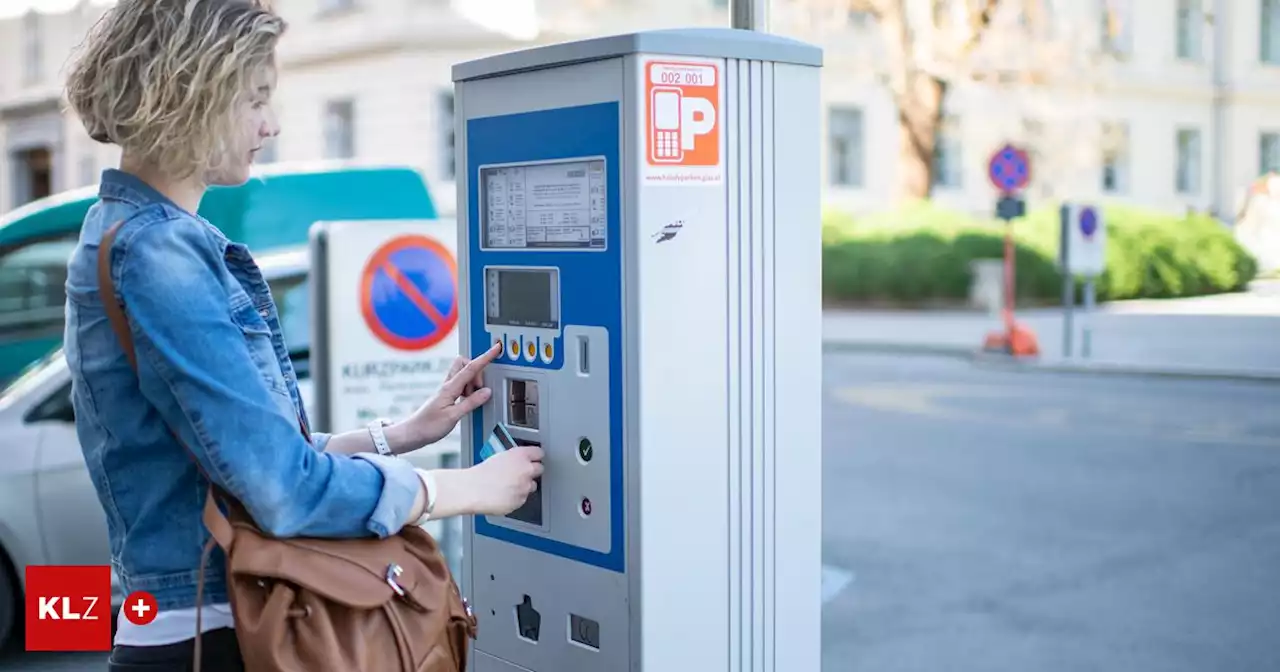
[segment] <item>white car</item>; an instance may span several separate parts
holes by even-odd
[[[0,394],[0,651],[21,619],[26,565],[104,565],[110,562],[106,524],[78,442],[70,396],[71,378],[61,347],[30,366]],[[295,248],[259,258],[259,265],[276,298],[287,341],[293,350],[303,404],[311,410],[313,391],[309,375],[309,309],[308,284],[309,257],[305,248]],[[122,600],[113,578],[113,608]]]
[[[30,366],[0,394],[0,651],[15,633],[23,611],[24,576],[27,565],[105,565],[111,563],[105,519],[86,468],[74,426],[74,413],[70,398],[70,374],[61,348]],[[258,263],[274,294],[287,342],[291,347],[304,405],[313,416],[313,388],[309,373],[310,320],[308,279],[309,256],[303,247],[258,258]],[[408,459],[423,468],[435,468],[450,459],[439,452],[424,450],[409,454]],[[458,528],[434,529],[447,553],[456,553]],[[113,578],[113,614],[122,599]]]

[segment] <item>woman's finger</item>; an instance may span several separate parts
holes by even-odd
[[[457,356],[453,362],[445,377],[445,380],[449,380],[456,376],[465,366],[469,360],[461,356]]]
[[[464,365],[457,375],[446,380],[444,384],[445,390],[451,398],[461,396],[468,383],[484,380],[480,374],[486,366],[490,363],[502,352],[500,344],[496,344],[487,351]]]

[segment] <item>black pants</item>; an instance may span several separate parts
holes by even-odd
[[[189,672],[193,669],[194,639],[166,645],[141,647],[129,646],[117,646],[113,649],[109,662],[108,672]],[[245,669],[234,631],[228,628],[221,628],[205,632],[201,638],[202,658],[202,672],[241,672]]]

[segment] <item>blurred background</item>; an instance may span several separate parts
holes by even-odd
[[[1280,178],[1280,0],[772,0],[768,30],[824,48],[821,169],[824,216],[824,670],[1280,670]],[[654,28],[729,25],[728,0],[274,0],[291,25],[278,54],[281,76],[275,105],[284,133],[258,156],[263,166],[407,166],[422,175],[436,216],[456,211],[452,64],[530,46]],[[118,161],[118,148],[94,144],[62,103],[61,84],[66,62],[109,0],[0,0],[0,277],[0,352],[10,379],[58,345],[69,234],[6,236],[5,227],[91,196],[101,170]],[[1006,142],[1027,150],[1031,167],[1024,216],[1014,221],[1017,317],[1037,337],[1039,357],[1015,358],[981,351],[985,335],[1000,328],[1004,241],[987,161]],[[1082,301],[1083,278],[1064,281],[1059,256],[1059,206],[1088,203],[1106,214],[1106,271],[1096,279],[1097,309],[1067,318],[1062,304]],[[103,656],[33,656],[16,653],[0,660],[3,669],[100,669]],[[5,606],[22,568],[0,552],[0,639],[7,624]],[[39,470],[0,472],[0,488],[22,482],[38,494]],[[0,529],[20,516],[24,499],[0,496]],[[0,401],[39,384],[28,370]]]
[[[969,213],[987,213],[991,198],[984,172],[988,153],[1005,140],[1027,145],[1035,158],[1033,197],[1098,199],[1180,214],[1191,209],[1233,221],[1253,184],[1280,167],[1280,135],[1273,116],[1280,84],[1280,7],[1275,0],[773,0],[769,31],[819,44],[824,48],[824,185],[830,207],[856,213],[889,208],[905,198],[931,197],[941,205]],[[292,24],[278,54],[283,76],[277,102],[284,133],[263,161],[334,159],[406,162],[422,167],[446,212],[454,175],[451,64],[497,52],[603,34],[679,26],[727,26],[727,0],[276,0],[273,4]],[[0,208],[10,209],[51,193],[95,182],[100,169],[115,162],[114,150],[91,142],[76,121],[60,111],[60,87],[66,59],[110,0],[5,0],[0,3],[0,43],[5,51],[0,76],[0,134],[7,150],[0,174]],[[904,146],[903,131],[911,131],[916,143]]]

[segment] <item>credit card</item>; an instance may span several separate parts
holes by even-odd
[[[514,447],[515,443],[508,430],[501,423],[497,423],[480,452],[480,460],[484,461],[501,452],[504,452]]]

